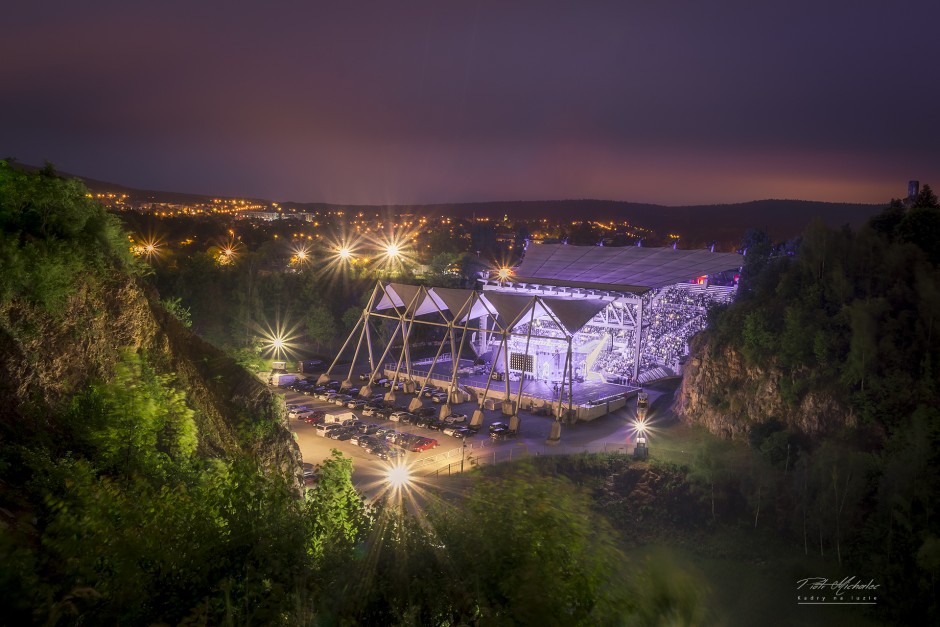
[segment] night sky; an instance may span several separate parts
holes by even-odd
[[[909,178],[940,186],[940,2],[915,0],[569,1],[267,1],[18,1],[4,7],[0,40],[0,155],[36,165],[50,159],[61,170],[141,188],[298,201],[380,204],[570,198],[600,198],[675,205],[783,198],[879,203],[904,195]]]

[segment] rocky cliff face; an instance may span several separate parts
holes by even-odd
[[[786,379],[795,380],[801,376],[801,372],[784,372],[773,364],[759,366],[748,364],[740,353],[730,347],[713,348],[708,333],[702,333],[693,338],[690,348],[690,357],[685,367],[682,383],[676,394],[674,409],[687,423],[704,425],[711,432],[726,438],[744,439],[753,425],[776,419],[789,430],[815,437],[835,432],[845,427],[856,425],[856,417],[836,399],[825,391],[811,391],[796,403],[787,402],[781,393],[781,384]]]
[[[0,308],[0,419],[9,429],[56,435],[57,424],[49,417],[66,407],[74,393],[95,380],[108,379],[113,373],[114,364],[124,350],[145,351],[152,365],[161,373],[174,373],[193,407],[197,409],[201,452],[214,456],[228,456],[242,451],[247,441],[265,463],[285,467],[298,466],[299,455],[287,428],[281,403],[267,388],[223,353],[193,334],[160,306],[155,292],[128,274],[114,271],[92,277],[70,297],[63,315],[51,316],[37,308],[17,301]],[[239,437],[240,432],[250,432],[254,437]]]

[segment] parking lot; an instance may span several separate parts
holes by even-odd
[[[315,464],[329,457],[333,448],[353,459],[353,481],[363,493],[373,493],[383,485],[391,465],[405,463],[411,470],[411,474],[425,477],[456,473],[479,464],[496,463],[528,455],[563,454],[585,451],[632,451],[632,435],[630,427],[633,416],[632,408],[613,413],[593,421],[563,428],[561,444],[551,445],[546,443],[553,419],[549,417],[521,414],[521,425],[518,435],[494,441],[489,434],[490,427],[497,423],[509,423],[509,418],[497,410],[484,410],[484,422],[477,433],[464,438],[445,435],[442,430],[394,421],[376,416],[366,416],[361,408],[351,409],[318,399],[313,395],[275,387],[289,405],[301,405],[333,415],[345,413],[354,415],[356,420],[417,438],[426,438],[436,441],[437,447],[416,451],[404,450],[401,445],[390,443],[387,447],[399,452],[400,457],[386,460],[369,453],[366,449],[347,440],[332,439],[316,433],[316,426],[299,419],[289,419],[289,428],[296,436],[304,461]],[[466,425],[479,405],[471,402],[450,406],[451,412],[466,415]],[[422,396],[423,406],[434,410],[433,418],[438,418],[441,406]],[[415,396],[399,392],[396,405],[407,405]],[[388,392],[386,388],[374,387],[375,393]]]

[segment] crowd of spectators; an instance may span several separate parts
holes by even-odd
[[[642,372],[660,366],[675,370],[678,366],[679,359],[688,352],[688,341],[692,336],[705,328],[708,310],[717,304],[730,301],[732,293],[727,290],[688,289],[674,286],[657,293],[650,299],[645,313],[641,343],[639,371]],[[592,370],[603,374],[608,381],[617,380],[630,381],[634,367],[633,330],[618,330],[615,338],[596,360]]]
[[[708,310],[717,304],[729,302],[734,293],[727,289],[703,289],[697,286],[673,286],[643,295],[643,324],[641,341],[639,373],[659,367],[673,370],[677,369],[680,358],[688,352],[688,341],[696,333],[705,328]],[[597,323],[585,325],[573,338],[573,350],[582,354],[599,353],[590,370],[599,373],[608,381],[630,383],[634,369],[635,329],[619,329],[600,323],[600,316]],[[552,343],[548,338],[564,340],[567,335],[553,320],[540,319],[532,322],[532,334],[540,337],[531,341],[537,344]],[[510,340],[510,351],[524,352],[529,322],[516,326],[514,335]],[[536,350],[530,342],[529,351]]]

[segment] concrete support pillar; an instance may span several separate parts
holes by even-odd
[[[519,434],[521,424],[521,420],[517,413],[511,416],[509,423],[509,430]]]
[[[511,416],[516,414],[516,402],[510,399],[506,399],[501,403],[502,414],[505,416]]]
[[[483,423],[484,415],[482,409],[477,409],[473,412],[469,426],[478,428],[482,427]]]
[[[370,396],[373,394],[372,389],[370,385],[365,385],[360,388],[359,393],[360,397],[365,398]]]
[[[422,401],[418,398],[413,398],[409,404],[408,409],[411,413],[421,408],[423,405]]]
[[[443,404],[439,413],[439,418],[442,419],[446,417],[452,413],[451,405],[447,404]]]
[[[556,445],[560,442],[561,430],[561,422],[557,420],[552,422],[551,430],[549,437],[546,441],[546,443],[552,445]]]

